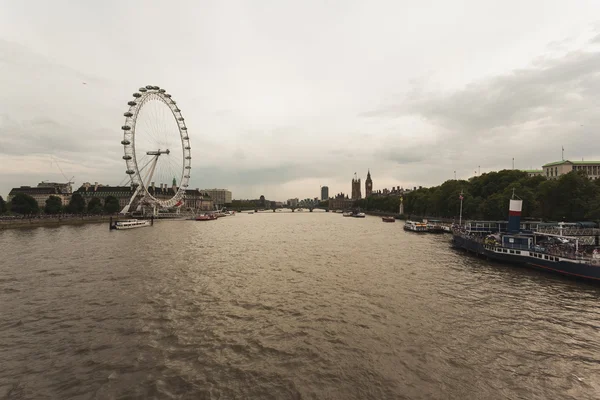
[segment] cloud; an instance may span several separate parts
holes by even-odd
[[[414,88],[402,101],[364,113],[363,117],[389,119],[409,116],[423,119],[435,129],[437,139],[428,145],[429,157],[418,149],[407,152],[401,148],[389,150],[388,159],[398,158],[398,162],[433,161],[469,171],[480,165],[492,168],[502,165],[510,168],[509,160],[515,155],[520,162],[521,168],[538,167],[546,162],[555,160],[561,145],[568,143],[569,153],[575,157],[590,156],[589,142],[600,120],[595,106],[600,100],[600,52],[575,51],[558,58],[539,61],[527,68],[515,70],[510,73],[472,83],[459,90],[443,93],[428,91],[421,87]]]

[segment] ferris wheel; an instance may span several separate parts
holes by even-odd
[[[191,149],[185,121],[175,100],[163,88],[149,85],[133,93],[133,100],[128,102],[129,108],[124,114],[126,118],[125,123],[122,127],[124,153],[123,158],[126,163],[126,172],[135,190],[129,202],[122,210],[122,214],[128,213],[133,204],[137,202],[136,211],[142,211],[147,207],[152,208],[155,214],[159,208],[181,207],[189,183],[191,166]]]

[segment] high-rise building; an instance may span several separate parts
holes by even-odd
[[[373,185],[370,173],[370,170],[368,170],[367,179],[366,177],[365,186],[365,197],[367,197],[371,196],[372,192],[372,187]]]
[[[322,186],[321,189],[321,200],[327,200],[329,197],[329,191],[328,186]]]
[[[352,192],[351,199],[353,200],[357,200],[361,199],[362,195],[361,194],[361,181],[357,176],[355,172],[355,176],[352,180]]]

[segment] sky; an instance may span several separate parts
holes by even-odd
[[[230,188],[234,198],[258,198],[261,194],[272,201],[319,196],[320,186],[329,186],[330,195],[349,192],[355,171],[363,181],[370,169],[375,190],[392,187],[434,186],[454,177],[466,179],[476,174],[513,167],[520,169],[540,168],[544,163],[560,160],[563,145],[565,159],[600,159],[600,149],[596,140],[600,117],[600,1],[577,0],[504,0],[284,1],[280,0],[228,1],[68,1],[0,0],[0,195],[5,197],[13,186],[34,185],[43,180],[60,181],[73,177],[76,187],[87,181],[114,185],[126,182],[121,129],[131,96],[140,86],[157,85],[171,93],[186,119],[192,150],[191,188]]]

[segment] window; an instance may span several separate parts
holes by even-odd
[[[512,250],[510,250],[510,254],[514,254],[514,251]]]
[[[548,256],[546,255],[545,254],[544,259],[548,260]]]
[[[521,251],[516,251],[516,254],[521,254]]]

